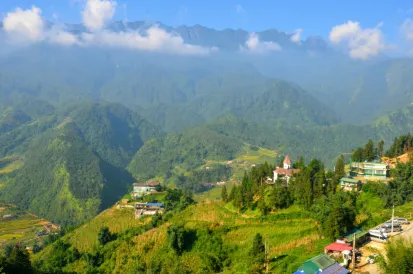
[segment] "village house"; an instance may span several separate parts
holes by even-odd
[[[144,196],[148,194],[155,193],[157,192],[156,188],[160,185],[159,182],[153,181],[145,183],[134,183],[133,186],[133,191],[131,196],[135,198],[143,197]]]
[[[142,216],[147,215],[151,215],[162,214],[163,212],[163,207],[164,207],[163,203],[135,203],[135,218],[139,218]]]
[[[329,255],[333,255],[335,257],[341,257],[343,252],[348,251],[352,251],[352,249],[353,249],[351,245],[344,242],[338,241],[337,241],[326,246],[324,249],[325,254]]]
[[[345,268],[327,255],[326,254],[322,254],[312,258],[304,263],[303,265],[299,267],[297,271],[293,273],[296,274],[313,274],[324,273],[333,274],[331,273],[340,274],[346,274],[350,273],[348,269]]]
[[[284,179],[288,185],[290,178],[295,174],[299,172],[299,169],[296,169],[292,168],[292,162],[287,154],[283,162],[283,167],[277,167],[273,172],[273,182],[276,182],[278,178]]]
[[[340,179],[340,186],[343,191],[357,191],[360,189],[361,185],[361,181],[350,177],[344,177]]]
[[[388,164],[388,163],[363,162],[352,162],[350,165],[351,169],[350,174],[352,176],[375,177],[380,177],[384,178],[389,177],[389,172],[390,168]]]

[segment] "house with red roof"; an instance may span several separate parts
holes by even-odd
[[[277,167],[273,172],[273,182],[276,182],[278,178],[281,178],[285,180],[288,186],[289,181],[292,176],[300,171],[301,170],[292,168],[292,162],[289,156],[287,154],[283,162],[283,166],[281,167]]]

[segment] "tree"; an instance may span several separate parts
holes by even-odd
[[[379,261],[379,266],[383,273],[389,274],[408,273],[413,273],[413,242],[399,239],[395,241],[391,241],[386,247],[387,258],[382,257]]]
[[[231,189],[228,199],[228,201],[233,201],[235,198],[236,186],[234,185]]]
[[[98,240],[101,245],[104,245],[112,240],[112,235],[109,230],[108,227],[102,227],[98,234]]]
[[[376,157],[374,149],[374,145],[373,140],[370,139],[366,145],[364,149],[364,159],[367,161],[373,161]]]
[[[182,226],[175,225],[171,225],[168,229],[167,231],[169,247],[171,247],[177,254],[178,255],[182,254],[184,248],[185,232],[185,228]]]
[[[278,165],[278,167],[281,167],[282,168],[284,163],[284,159],[282,158],[281,157]]]
[[[224,185],[221,192],[221,197],[222,201],[227,202],[228,200],[228,195],[226,186]]]
[[[383,139],[382,141],[381,139],[378,143],[377,148],[377,153],[380,158],[383,157],[384,143]]]
[[[365,161],[364,160],[364,149],[359,147],[359,148],[356,149],[352,154],[352,161],[359,162]]]
[[[342,154],[337,161],[335,166],[334,175],[334,179],[336,182],[342,178],[345,174],[345,168],[344,157]]]
[[[265,257],[265,246],[263,240],[263,239],[260,233],[257,233],[254,238],[253,240],[253,244],[251,250],[249,251],[249,255],[251,259],[252,263],[251,267],[252,267],[251,272],[254,273],[262,273],[264,269]]]
[[[12,251],[9,258],[8,259],[6,265],[6,273],[32,273],[32,269],[28,253],[20,247],[19,246],[15,246]]]
[[[297,168],[300,169],[301,169],[305,168],[305,164],[304,159],[301,155],[297,164]]]

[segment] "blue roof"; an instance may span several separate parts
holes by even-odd
[[[147,203],[147,206],[162,207],[163,207],[163,203]]]

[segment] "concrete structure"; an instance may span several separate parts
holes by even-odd
[[[146,215],[150,215],[163,214],[164,209],[163,208],[163,203],[135,203],[135,218],[139,218],[142,216]]]
[[[273,172],[273,182],[275,183],[279,177],[285,180],[288,186],[290,179],[294,174],[299,172],[299,169],[296,169],[292,168],[292,162],[289,157],[287,154],[283,162],[283,167],[277,167]]]
[[[390,169],[388,164],[386,163],[364,162],[353,162],[350,164],[351,168],[350,175],[353,176],[375,177],[382,177],[384,178],[389,177],[389,171]]]
[[[361,181],[359,180],[354,179],[350,177],[344,177],[340,179],[340,186],[343,191],[357,191],[360,189],[361,185]]]
[[[148,194],[154,193],[158,192],[156,190],[157,188],[160,184],[157,182],[151,181],[153,182],[141,183],[135,183],[133,184],[133,188],[132,197],[134,197],[135,198],[144,196]]]

